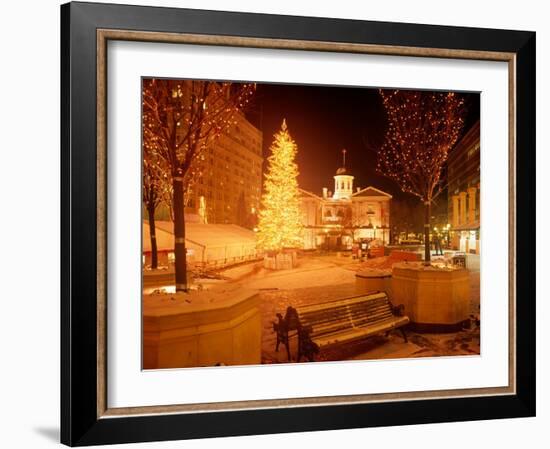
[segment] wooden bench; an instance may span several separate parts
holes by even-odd
[[[277,334],[277,351],[280,343],[285,344],[290,362],[289,333],[295,329],[298,339],[297,362],[304,356],[312,362],[316,353],[324,348],[369,337],[381,333],[388,333],[399,328],[406,343],[407,338],[403,328],[409,322],[409,318],[403,315],[403,306],[394,307],[385,292],[372,293],[294,308],[288,307],[284,317],[278,313],[278,322],[274,323],[274,329]]]

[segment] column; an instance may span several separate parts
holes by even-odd
[[[468,219],[469,223],[474,223],[475,221],[476,209],[476,194],[477,188],[475,187],[472,187],[468,188]]]
[[[453,203],[452,210],[453,215],[452,216],[452,227],[454,228],[458,227],[460,223],[459,218],[459,196],[457,195],[453,195],[452,198]]]
[[[460,195],[460,224],[463,225],[467,223],[467,203],[466,205],[467,197],[467,192],[460,192],[459,197]]]

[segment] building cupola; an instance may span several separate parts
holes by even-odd
[[[342,149],[343,162],[342,167],[338,168],[334,177],[335,185],[333,199],[350,199],[353,193],[353,182],[354,178],[351,174],[350,169],[346,167],[346,157],[347,149]]]

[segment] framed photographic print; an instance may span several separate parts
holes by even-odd
[[[61,7],[62,119],[61,440],[70,446],[535,416],[535,33],[530,32],[69,2]]]

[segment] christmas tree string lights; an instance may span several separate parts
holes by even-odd
[[[293,140],[287,128],[286,122],[284,119],[281,128],[274,136],[274,140],[270,148],[271,154],[268,159],[268,168],[265,176],[264,191],[262,198],[262,208],[259,213],[258,234],[258,246],[262,249],[269,252],[279,252],[284,249],[300,247],[302,242],[302,221],[297,177],[299,173],[295,159],[297,151],[297,145]]]

